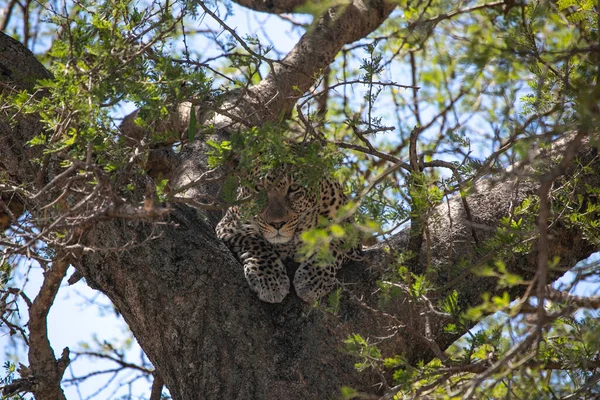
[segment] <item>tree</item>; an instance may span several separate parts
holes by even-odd
[[[3,269],[9,277],[24,256],[45,265],[44,285],[29,303],[27,329],[8,318],[19,290],[3,288],[4,325],[27,339],[30,359],[20,378],[5,386],[5,394],[32,392],[36,399],[64,398],[60,383],[70,355],[66,348],[58,359],[47,338],[46,317],[69,264],[88,285],[109,296],[156,369],[156,387],[165,384],[174,398],[320,399],[325,398],[477,398],[591,398],[599,393],[597,321],[580,310],[599,308],[598,296],[583,297],[549,284],[600,249],[599,222],[598,107],[600,98],[597,2],[499,2],[462,4],[365,1],[312,3],[300,1],[235,1],[251,10],[281,15],[294,12],[312,12],[314,21],[291,51],[282,57],[271,57],[271,49],[254,37],[240,37],[211,2],[151,2],[144,9],[133,1],[111,0],[48,6],[51,22],[59,26],[40,62],[23,45],[3,33],[0,40],[3,104],[0,124]],[[339,275],[344,287],[314,312],[293,295],[274,305],[262,303],[248,290],[238,262],[213,232],[234,188],[230,175],[232,152],[239,163],[255,157],[266,163],[324,159],[318,170],[331,168],[329,160],[341,160],[335,172],[351,183],[357,224],[378,227],[379,244],[364,251],[364,260],[346,266]],[[220,25],[219,32],[203,31],[223,53],[205,58],[189,45],[199,20],[210,17]],[[578,266],[576,283],[598,279],[597,264],[591,261]],[[321,145],[317,153],[303,153],[282,144],[294,138]],[[397,120],[394,137],[378,100],[386,96]],[[126,101],[138,108],[119,124],[114,110]],[[483,317],[499,311],[506,313],[478,331],[472,329]],[[385,79],[386,68],[394,68],[411,81],[400,83]],[[362,96],[350,95],[350,85],[363,88]]]

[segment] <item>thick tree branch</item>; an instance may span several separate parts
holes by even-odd
[[[60,359],[56,359],[47,335],[47,317],[63,278],[70,263],[64,258],[59,258],[52,263],[52,268],[45,272],[42,286],[39,293],[29,310],[29,320],[28,324],[30,333],[29,342],[29,359],[31,372],[36,382],[34,393],[36,400],[53,399],[66,399],[60,385],[64,372],[69,363],[69,349],[65,348]]]
[[[291,112],[298,98],[311,87],[333,60],[336,55],[344,45],[363,38],[378,27],[389,15],[394,9],[396,5],[374,0],[354,0],[351,4],[334,8],[325,13],[300,40],[291,52],[286,56],[281,64],[276,65],[274,70],[261,82],[250,90],[250,97],[259,99],[259,103],[265,105],[268,110],[267,114],[260,113],[261,120],[276,121]]]
[[[293,13],[298,6],[305,4],[308,0],[233,0],[240,5],[256,11],[263,12],[278,14],[283,13]]]

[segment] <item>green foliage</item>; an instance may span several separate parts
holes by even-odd
[[[7,262],[0,264],[0,290],[4,290],[11,277],[12,269],[12,265]]]
[[[487,292],[482,294],[482,303],[476,306],[470,308],[465,312],[464,317],[472,321],[480,321],[484,316],[500,311],[505,311],[511,314],[510,303],[511,300],[509,295],[506,291],[499,295],[491,295]]]
[[[344,341],[345,345],[345,350],[350,354],[355,356],[361,360],[354,365],[359,372],[375,366],[382,362],[381,356],[381,352],[375,345],[371,344],[359,334],[352,334]]]
[[[406,220],[410,214],[410,210],[402,197],[397,194],[400,190],[396,183],[390,180],[386,180],[378,185],[363,197],[358,210],[358,217],[361,222],[373,221],[377,224],[387,223],[394,223]],[[358,182],[354,182],[350,190],[353,194],[359,192]]]
[[[208,161],[209,167],[214,168],[222,164],[230,154],[232,149],[232,146],[230,141],[215,142],[214,140],[206,140],[206,144],[210,147],[208,151]]]
[[[17,367],[14,363],[9,361],[5,361],[3,365],[4,372],[0,378],[0,387],[3,387],[12,383],[17,377],[16,375],[17,371]],[[2,395],[2,400],[6,400],[10,399],[21,400],[27,399],[30,397],[25,397],[19,393],[14,393],[10,395]]]
[[[360,235],[355,224],[346,222],[342,223],[332,222],[325,218],[321,218],[319,226],[310,230],[306,231],[301,234],[301,239],[303,243],[300,249],[301,259],[305,259],[312,258],[312,262],[318,265],[326,265],[335,260],[330,247],[334,244],[349,251],[359,245],[360,241]]]
[[[165,202],[167,201],[168,195],[166,191],[167,186],[168,184],[168,180],[166,179],[161,179],[156,182],[156,187],[155,185],[156,194],[160,203]]]
[[[411,215],[418,217],[429,214],[429,210],[440,203],[443,197],[443,191],[433,182],[434,178],[423,173],[412,173],[408,184],[408,188],[411,205]]]
[[[461,310],[458,304],[458,293],[455,289],[449,295],[439,301],[439,306],[440,310],[446,313],[456,317],[460,314]]]
[[[343,386],[340,391],[341,399],[346,400],[350,400],[359,397],[360,393],[356,390],[352,388],[347,386]]]
[[[491,395],[494,399],[506,396],[506,388],[510,386],[512,395],[527,398],[551,399],[572,394],[592,375],[591,371],[586,373],[584,365],[595,357],[600,349],[596,340],[587,341],[598,332],[597,313],[586,313],[578,318],[569,317],[556,319],[544,334],[537,351],[538,357],[532,358],[525,354],[520,354],[522,359],[513,361],[522,365],[509,374],[502,370],[496,373],[503,378],[496,379],[496,374],[487,378],[475,392],[477,397],[480,394]],[[525,339],[528,327],[524,320],[520,319],[507,320],[500,315],[484,323],[483,328],[475,333],[470,333],[449,349],[450,354],[462,363],[476,363],[487,360],[497,360],[519,341]]]
[[[600,188],[588,184],[580,185],[580,180],[594,175],[599,167],[597,162],[590,165],[583,165],[576,161],[579,169],[579,173],[569,180],[561,183],[561,190],[556,191],[552,205],[555,218],[554,223],[563,223],[568,226],[579,228],[591,243],[600,244]]]
[[[295,177],[300,180],[301,184],[312,187],[324,177],[332,174],[334,166],[338,164],[341,156],[334,146],[325,146],[314,140],[307,141],[295,136],[286,125],[270,125],[266,124],[234,135],[231,140],[231,151],[238,160],[238,169],[242,171],[257,171],[260,175],[287,165],[293,165]]]
[[[342,293],[342,288],[339,288],[329,294],[327,298],[327,304],[328,302],[327,311],[334,315],[338,315],[340,308]]]
[[[479,276],[494,277],[498,278],[498,287],[509,287],[526,283],[519,275],[512,273],[508,271],[504,262],[498,259],[493,266],[487,265],[474,270],[474,273]]]
[[[172,62],[168,43],[182,33],[175,28],[179,18],[168,9],[139,11],[135,2],[115,0],[100,2],[80,2],[72,6],[72,18],[65,18],[57,14],[50,19],[60,28],[61,33],[45,56],[45,61],[53,75],[52,79],[38,81],[36,89],[45,96],[33,96],[27,92],[18,93],[9,99],[14,109],[21,113],[37,113],[47,129],[28,143],[33,146],[44,146],[44,154],[68,154],[68,160],[86,160],[91,149],[94,163],[107,172],[114,173],[128,167],[127,163],[133,156],[144,161],[146,148],[135,148],[124,140],[115,136],[114,107],[129,101],[139,107],[137,123],[145,127],[151,127],[168,113],[170,109],[184,99],[207,96],[211,90],[211,80],[204,75],[203,70],[193,70]],[[196,124],[193,112],[187,136],[190,141],[194,139]],[[142,43],[152,34],[152,39],[147,46]],[[149,140],[161,141],[165,138],[157,136]],[[65,159],[65,168],[69,165]]]
[[[500,219],[495,235],[484,243],[481,250],[483,254],[490,254],[494,256],[493,261],[489,263],[478,265],[473,269],[474,273],[480,276],[494,277],[498,278],[498,287],[510,287],[523,284],[525,283],[520,276],[507,270],[506,263],[512,261],[517,257],[529,253],[532,245],[532,238],[537,236],[535,225],[535,221],[531,217],[537,213],[539,205],[538,199],[534,197],[526,197],[521,204],[514,207],[511,215]]]

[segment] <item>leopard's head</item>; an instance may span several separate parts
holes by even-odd
[[[260,212],[255,216],[255,220],[264,238],[272,244],[282,244],[290,242],[295,236],[312,227],[314,222],[318,215],[318,207],[315,194],[309,189],[295,181],[294,177],[288,172],[269,174],[260,179],[255,190],[262,192],[265,203]]]

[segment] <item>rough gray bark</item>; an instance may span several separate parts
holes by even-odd
[[[215,215],[199,212],[185,205],[178,205],[161,226],[142,221],[114,219],[96,223],[82,240],[97,251],[74,254],[73,263],[90,286],[105,293],[117,307],[175,399],[335,399],[341,386],[350,386],[368,393],[377,392],[373,385],[380,379],[367,373],[359,374],[353,368],[354,359],[340,351],[341,341],[352,331],[370,338],[396,335],[381,344],[388,353],[403,353],[410,362],[432,359],[436,350],[429,342],[434,340],[442,350],[458,338],[442,332],[443,322],[431,316],[427,334],[424,319],[418,317],[417,305],[401,299],[387,306],[385,314],[373,311],[364,305],[377,305],[376,283],[394,260],[380,246],[366,251],[364,261],[346,266],[339,275],[347,290],[338,316],[331,316],[311,309],[294,296],[289,296],[280,304],[262,303],[248,289],[240,265],[214,234]],[[474,221],[468,222],[459,198],[437,208],[436,224],[431,224],[429,254],[424,248],[419,261],[431,268],[482,258],[473,242],[472,225],[481,241],[491,236],[500,218],[508,214],[511,205],[536,192],[538,182],[508,179],[495,185],[482,180],[468,200]],[[38,177],[36,167],[30,163],[34,151],[24,143],[42,129],[34,117],[28,117],[14,125],[0,122],[1,172],[7,171],[13,181],[47,183],[48,176]],[[35,77],[42,77],[46,73],[33,56],[6,36],[0,34],[0,70],[3,84],[24,87]],[[255,110],[263,110],[248,117],[266,120],[286,114],[295,101],[286,94],[262,109],[260,99],[273,99],[272,93],[284,93],[290,82],[280,78],[286,74],[301,80],[292,70],[281,67],[273,77],[232,101],[253,103]],[[556,225],[551,232],[551,255],[561,256],[561,267],[568,268],[597,250],[575,229]],[[448,290],[457,289],[464,306],[477,303],[483,291],[496,291],[495,280],[473,276],[464,270],[445,275],[441,267],[437,283],[445,284],[462,275]],[[176,174],[180,183],[198,176],[205,168],[201,143],[186,149]],[[536,271],[536,248],[529,254],[517,258],[506,267],[531,277]],[[393,249],[400,252],[409,244],[406,230],[390,240]],[[312,67],[314,71],[324,68],[336,53],[329,48]],[[600,185],[600,167],[595,173],[582,177],[581,184]],[[584,162],[593,160],[597,153],[585,145],[578,154]],[[233,120],[216,115],[217,127],[225,134]],[[388,7],[373,13],[372,29],[387,16]],[[364,32],[331,37],[340,46]],[[288,56],[289,63],[301,64],[302,43],[296,57]],[[122,251],[113,251],[133,240],[139,244]],[[27,204],[34,213],[44,200]],[[11,71],[15,65],[27,74],[18,75]],[[241,114],[244,107],[234,111]]]

